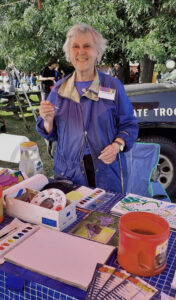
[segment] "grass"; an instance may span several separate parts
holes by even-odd
[[[30,129],[27,129],[22,118],[18,119],[14,116],[12,112],[7,112],[1,111],[0,114],[5,120],[7,133],[11,134],[22,135],[26,136],[32,141],[36,142],[38,146],[41,159],[42,159],[44,166],[44,171],[46,176],[53,176],[53,161],[49,156],[47,152],[47,148],[44,139],[40,137],[35,128],[36,123],[34,118],[30,111],[30,107],[28,110],[29,112],[25,113],[26,122]],[[5,167],[13,169],[18,169],[18,164],[10,163],[4,161],[0,161],[0,167]]]

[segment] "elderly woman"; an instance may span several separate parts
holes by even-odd
[[[96,70],[96,65],[101,59],[106,47],[106,40],[93,28],[85,24],[77,24],[68,31],[66,41],[63,47],[67,61],[71,62],[75,69],[73,73],[57,82],[46,101],[41,101],[40,110],[40,115],[37,122],[37,130],[41,136],[48,140],[57,141],[57,145],[54,160],[54,175],[56,179],[68,179],[80,185],[87,185],[93,187],[100,187],[104,189],[120,193],[125,191],[127,175],[124,151],[128,151],[132,146],[137,137],[138,131],[137,119],[134,116],[132,106],[124,90],[123,86],[119,80]]]

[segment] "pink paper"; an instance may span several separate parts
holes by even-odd
[[[83,289],[87,289],[93,275],[97,263],[105,263],[108,258],[114,249],[113,246],[106,245],[74,236],[47,228],[42,228],[35,233],[18,246],[5,255],[5,259],[11,262],[37,272],[67,283],[73,285],[77,286]]]

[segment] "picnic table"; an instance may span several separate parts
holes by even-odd
[[[14,92],[4,93],[0,94],[0,111],[14,112],[13,113],[18,119],[19,117],[20,109],[18,101],[18,98],[23,112],[26,112],[29,105],[24,93],[25,92],[19,91],[17,92],[19,93]],[[35,106],[40,104],[41,96],[41,92],[39,91],[28,91],[26,93],[30,101],[32,106]],[[32,95],[37,95],[38,97],[38,101],[33,100],[31,96],[34,96]]]

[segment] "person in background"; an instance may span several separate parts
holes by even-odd
[[[12,67],[9,67],[10,75],[11,79],[10,77],[10,84],[14,86],[16,89],[20,87],[19,76],[19,72],[16,68]]]
[[[58,62],[56,58],[51,57],[48,62],[48,65],[43,68],[40,73],[40,77],[39,78],[41,82],[41,98],[42,100],[46,100],[50,92],[54,85],[55,79],[55,69],[57,66]]]
[[[102,188],[111,191],[119,193],[126,191],[127,173],[124,151],[129,151],[138,136],[138,125],[133,110],[132,106],[125,92],[123,85],[119,80],[97,70],[96,64],[99,63],[106,47],[106,41],[99,32],[92,27],[83,23],[74,25],[68,32],[66,40],[63,48],[67,61],[72,63],[75,69],[73,73],[62,79],[56,83],[49,96],[47,101],[41,101],[36,128],[39,134],[44,138],[50,141],[57,141],[57,145],[54,160],[54,175],[55,179],[67,179],[79,185]]]
[[[158,71],[157,77],[156,80],[157,78],[157,83],[160,83],[162,76],[161,75],[161,71]]]
[[[38,84],[36,84],[37,78],[36,73],[33,73],[31,77],[32,86],[34,87]]]
[[[107,65],[106,74],[110,74],[108,75],[113,76],[113,72],[111,66],[109,65],[108,67]]]
[[[136,83],[137,81],[136,74],[132,69],[130,72],[130,83]]]
[[[16,70],[16,72],[14,72],[14,84],[15,88],[20,88],[20,80],[19,82],[20,75],[19,71]]]
[[[32,90],[31,85],[31,74],[32,73],[28,72],[25,79],[26,80],[27,90],[28,91]]]
[[[14,84],[13,77],[13,71],[11,67],[9,66],[6,68],[7,72],[8,78],[10,85],[13,85]],[[4,77],[5,79],[5,76]]]
[[[114,68],[112,72],[112,76],[115,76],[113,77],[118,78],[122,83],[123,81],[123,69],[121,64],[116,64],[115,63]]]
[[[56,67],[55,68],[55,82],[56,82],[62,78],[63,76],[62,72],[59,67],[59,62],[58,62]]]

